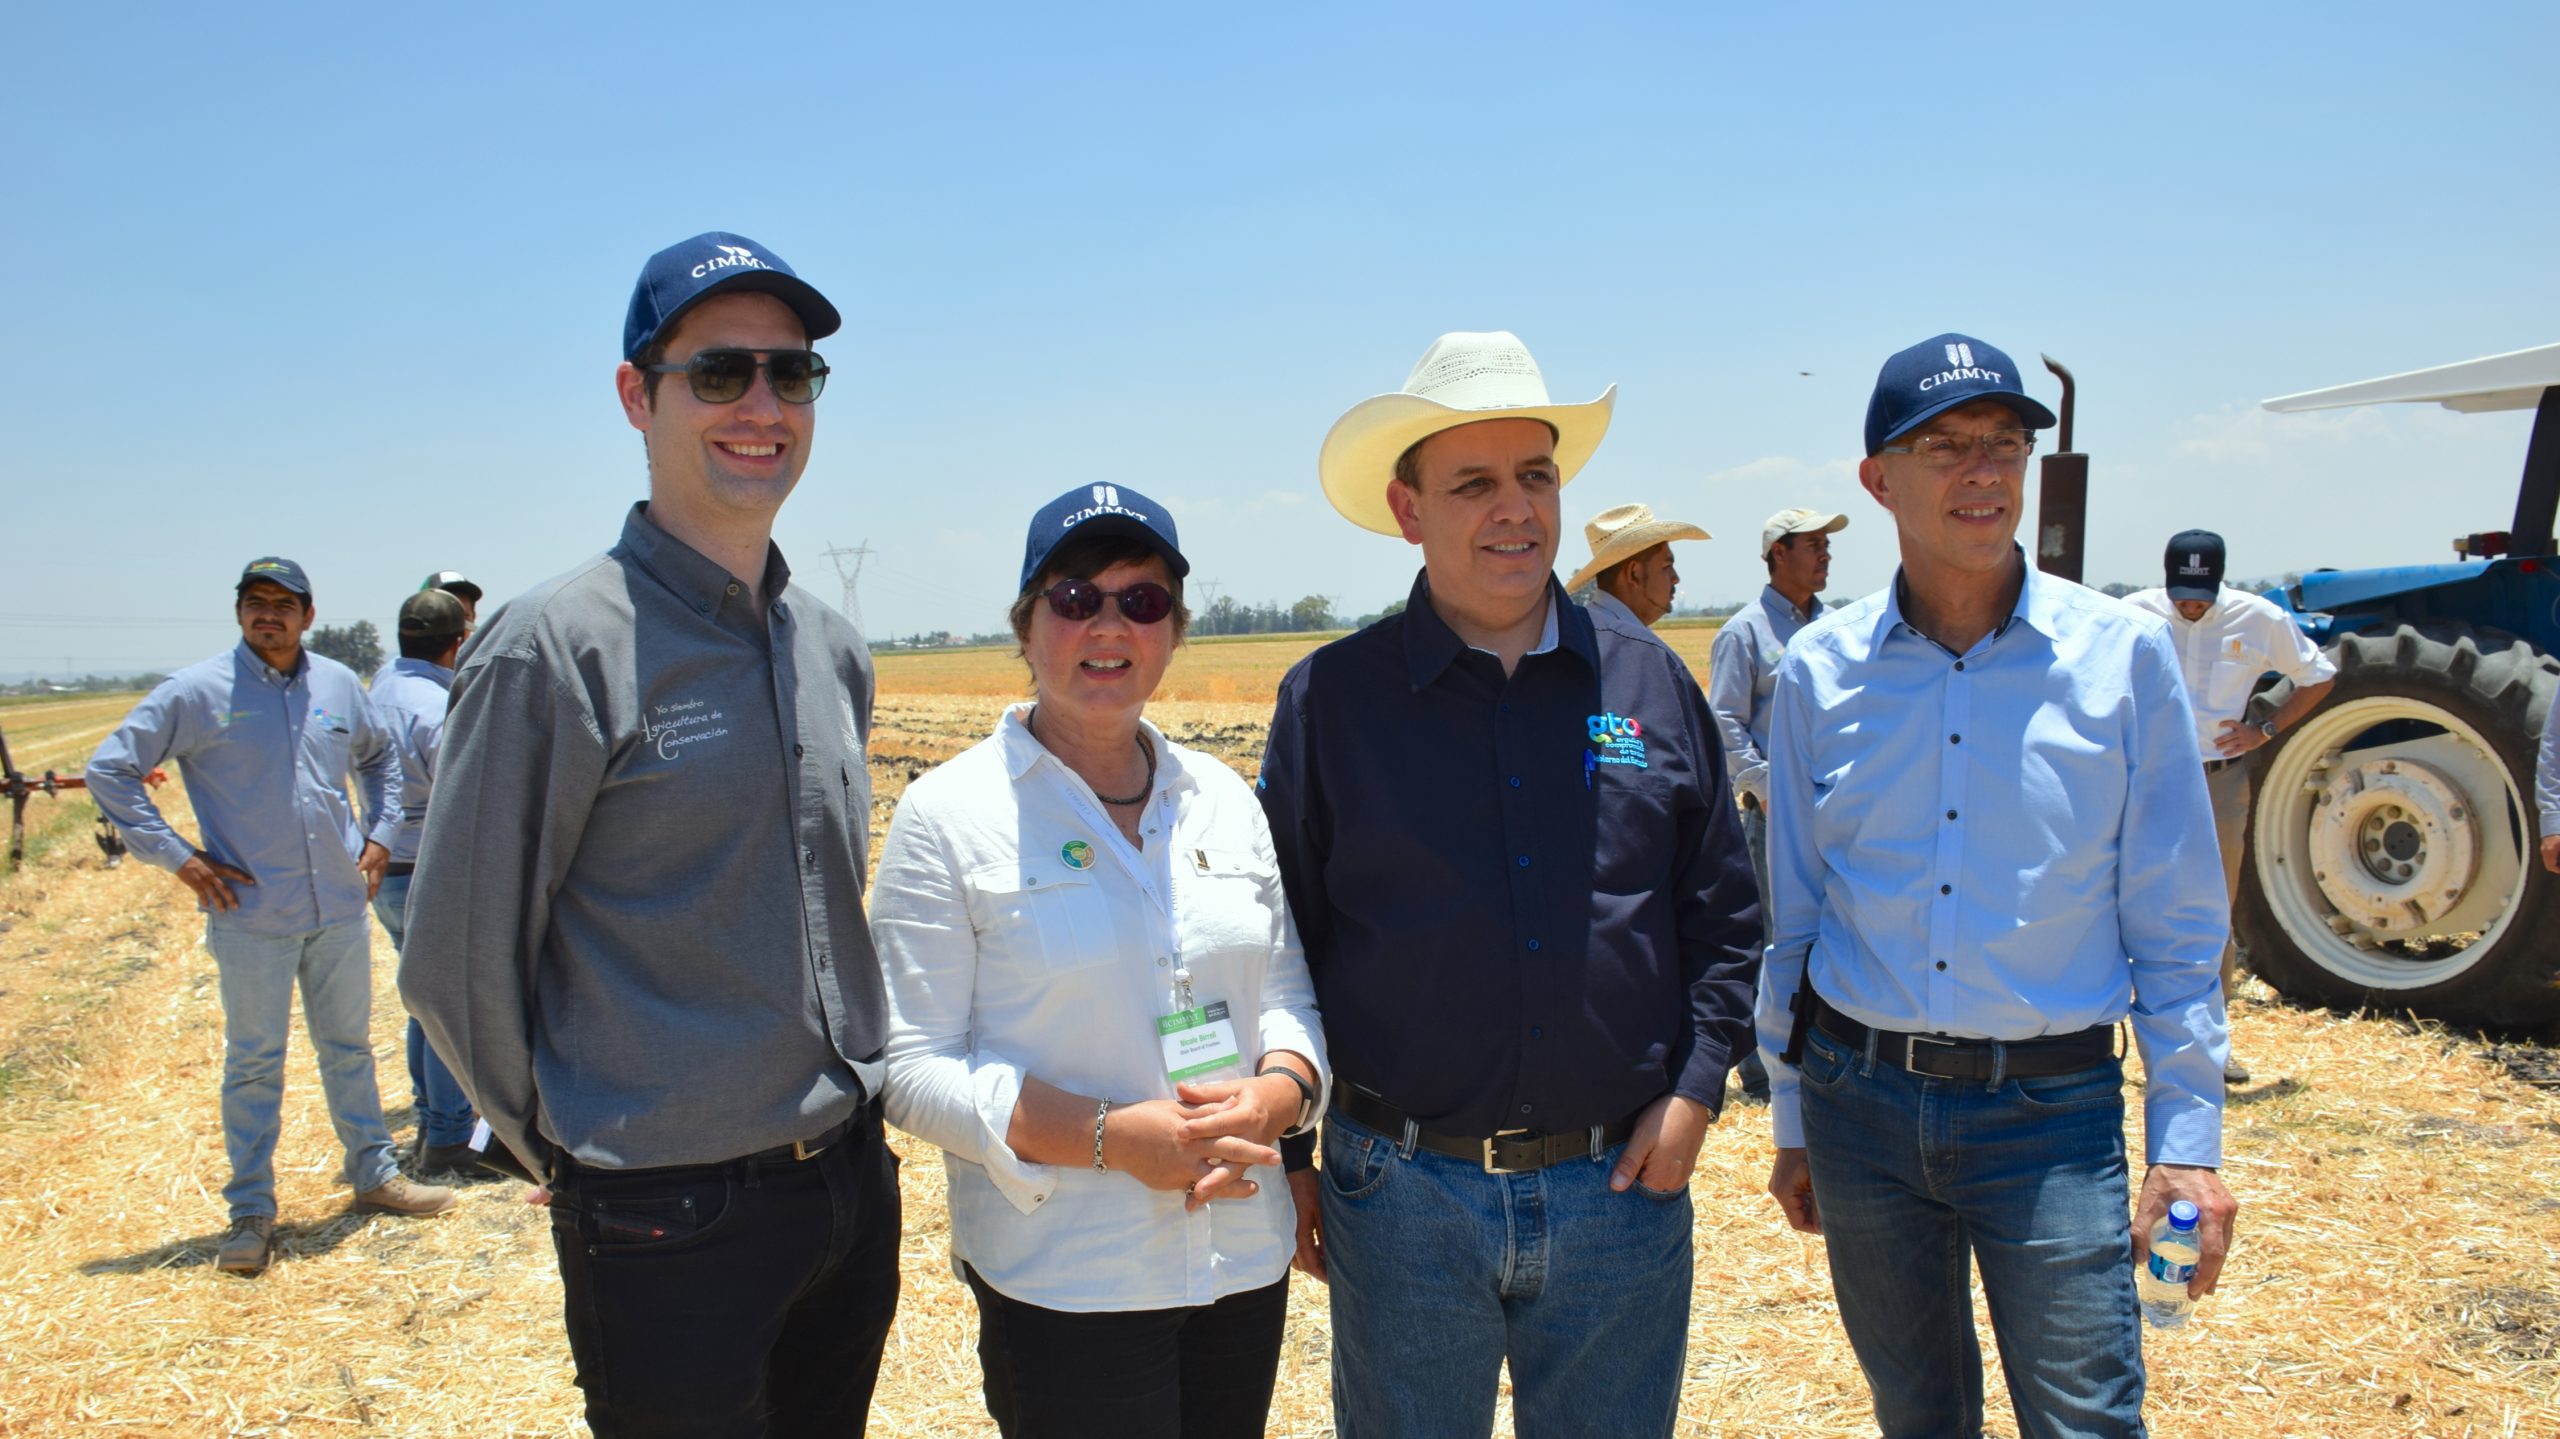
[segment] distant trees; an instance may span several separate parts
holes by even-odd
[[[1336,613],[1330,597],[1311,594],[1286,607],[1273,600],[1250,605],[1222,594],[1194,612],[1190,633],[1196,636],[1210,636],[1321,631],[1345,628],[1345,622]]]
[[[361,676],[369,677],[383,664],[384,652],[379,632],[371,620],[359,620],[348,626],[321,626],[306,634],[303,644],[310,651],[340,662]]]

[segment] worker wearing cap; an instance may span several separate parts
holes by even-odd
[[[1506,1360],[1520,1433],[1670,1434],[1675,1419],[1692,1287],[1690,1173],[1744,1038],[1758,938],[1757,899],[1702,692],[1678,657],[1642,625],[1606,623],[1568,601],[1554,574],[1561,492],[1605,433],[1614,392],[1582,405],[1552,405],[1536,362],[1513,335],[1497,332],[1443,335],[1397,391],[1355,405],[1327,435],[1318,464],[1328,499],[1357,525],[1421,546],[1423,562],[1402,612],[1310,654],[1283,679],[1261,774],[1264,806],[1323,1012],[1336,1073],[1318,1173],[1293,1173],[1302,1268],[1330,1282],[1335,1420],[1343,1439],[1488,1434]]]
[[[1758,541],[1768,578],[1762,592],[1723,623],[1712,642],[1707,697],[1720,734],[1754,869],[1763,897],[1764,944],[1775,912],[1769,903],[1767,742],[1771,698],[1779,662],[1790,639],[1821,612],[1820,591],[1827,585],[1831,551],[1830,535],[1848,527],[1846,515],[1789,507],[1769,516]],[[1736,1067],[1745,1095],[1764,1102],[1770,1093],[1765,1069],[1756,1050]]]
[[[1648,505],[1635,503],[1605,509],[1585,525],[1585,535],[1592,552],[1590,560],[1565,583],[1567,593],[1579,593],[1587,583],[1596,590],[1590,605],[1595,623],[1631,623],[1638,629],[1649,628],[1670,612],[1679,577],[1669,544],[1676,540],[1710,540],[1709,533],[1693,524],[1656,518]]]
[[[403,779],[400,818],[381,885],[374,895],[374,912],[399,953],[405,943],[407,902],[433,788],[457,654],[471,627],[464,601],[447,589],[431,586],[406,598],[397,615],[398,654],[373,679],[369,697],[399,753]],[[470,1143],[476,1117],[466,1092],[426,1040],[421,1024],[412,1016],[406,1027],[406,1057],[419,1129],[416,1164],[422,1172],[481,1173]]]
[[[2021,1433],[2123,1436],[2142,1434],[2143,1366],[2133,1267],[2173,1199],[2202,1211],[2193,1294],[2214,1289],[2236,1205],[2220,1180],[2224,1013],[2215,963],[2227,932],[2195,733],[2169,632],[2155,617],[2032,568],[2015,542],[2034,431],[2055,421],[2022,387],[2010,357],[1980,339],[1945,333],[1887,359],[1869,401],[1860,484],[1893,516],[1901,563],[1888,588],[1829,610],[1796,634],[1781,659],[1769,732],[1770,864],[1777,916],[1758,1003],[1777,1152],[1769,1188],[1794,1228],[1823,1235],[1838,1307],[1886,1435],[1981,1433],[1982,1367],[1969,1287],[1978,1265]],[[2144,1063],[2147,1172],[2130,1206],[2115,1025],[2128,1018]]]
[[[421,585],[421,590],[440,590],[453,595],[462,602],[468,628],[477,628],[477,605],[483,596],[482,588],[458,571],[440,570],[430,574]]]
[[[280,1131],[286,1045],[296,987],[357,1207],[413,1214],[437,1214],[455,1203],[450,1191],[403,1178],[381,1111],[371,1045],[371,965],[365,906],[387,863],[403,779],[396,747],[353,672],[301,644],[316,614],[306,572],[292,560],[269,556],[249,563],[234,589],[240,644],[165,679],[97,748],[85,772],[89,790],[136,854],[173,872],[196,895],[219,976],[226,1037],[221,1114],[231,1177],[223,1192],[232,1223],[215,1259],[223,1271],[258,1274],[271,1259],[277,1207],[272,1159]],[[179,763],[202,836],[201,846],[180,837],[148,796],[143,776],[170,759]],[[360,830],[344,788],[351,769],[360,779],[371,826]]]
[[[613,548],[508,603],[462,657],[413,890],[401,991],[501,1142],[548,1184],[570,1350],[596,1435],[835,1435],[862,1432],[898,1290],[899,1199],[880,1114],[886,994],[864,915],[872,663],[853,625],[792,580],[770,531],[808,462],[825,363],[809,345],[837,330],[838,310],[767,249],[733,233],[706,233],[648,260],[628,308],[616,391],[648,454],[648,499],[629,510]]]
[[[2173,536],[2164,555],[2165,584],[2127,596],[2128,603],[2167,620],[2178,652],[2212,806],[2227,903],[2237,902],[2252,796],[2251,775],[2245,757],[2316,707],[2333,688],[2337,666],[2282,609],[2263,597],[2223,584],[2227,551],[2220,535],[2196,528]],[[2293,682],[2292,692],[2272,714],[2253,716],[2250,706],[2260,680],[2271,673]],[[2227,1000],[2237,976],[2237,945],[2225,942],[2219,971]],[[2235,1053],[2225,1057],[2225,1084],[2246,1084],[2251,1074]]]

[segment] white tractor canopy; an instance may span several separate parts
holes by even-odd
[[[2546,388],[2560,385],[2560,343],[2264,400],[2264,409],[2284,413],[2392,402],[2433,402],[2455,411],[2472,413],[2536,408]]]

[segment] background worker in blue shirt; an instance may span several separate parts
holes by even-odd
[[[2224,1010],[2217,970],[2228,919],[2193,721],[2163,622],[2029,566],[2015,542],[2033,433],[2054,417],[2022,390],[2009,357],[1981,341],[1948,333],[1891,357],[1869,407],[1860,482],[1894,517],[1902,564],[1888,589],[1832,610],[1797,634],[1781,662],[1771,729],[1771,870],[1778,918],[1758,1001],[1778,1154],[1769,1187],[1794,1228],[1825,1235],[1835,1294],[1886,1436],[1980,1434],[1983,1378],[1967,1279],[1978,1263],[2022,1436],[2141,1434],[2143,1369],[2132,1266],[2172,1199],[2192,1199],[2204,1215],[2193,1294],[2213,1290],[2237,1207],[2220,1180]],[[2144,1062],[2147,1172],[2129,1231],[2122,1086],[2112,1027],[2128,1015]]]
[[[1364,401],[1335,425],[1319,458],[1328,498],[1355,523],[1421,546],[1425,563],[1403,612],[1313,653],[1284,679],[1264,760],[1263,801],[1333,1048],[1336,1077],[1320,1172],[1293,1174],[1302,1268],[1331,1282],[1334,1414],[1343,1439],[1486,1435],[1492,1426],[1499,1368],[1509,1361],[1518,1434],[1669,1435],[1676,1411],[1692,1281],[1690,1170],[1745,1034],[1759,940],[1758,901],[1701,690],[1679,659],[1640,623],[1596,621],[1555,582],[1560,491],[1602,438],[1612,398],[1555,406],[1526,348],[1501,332],[1442,336],[1397,393]]]
[[[371,683],[370,698],[399,755],[403,779],[400,823],[390,843],[389,861],[374,899],[375,913],[398,953],[405,946],[407,902],[436,774],[458,652],[471,630],[470,603],[452,588],[432,583],[403,602],[397,617],[398,655],[383,666]],[[469,1144],[477,1116],[463,1087],[427,1041],[420,1023],[412,1016],[406,1028],[406,1056],[419,1128],[416,1164],[422,1172],[484,1173]]]
[[[216,1256],[220,1269],[254,1275],[269,1263],[276,1207],[272,1159],[280,1129],[285,1047],[296,985],[358,1207],[428,1215],[452,1207],[452,1192],[403,1178],[382,1116],[370,1043],[371,969],[365,906],[386,865],[401,781],[398,757],[354,672],[301,646],[314,614],[309,581],[298,563],[270,556],[250,563],[235,589],[241,644],[164,680],[97,748],[86,771],[89,790],[136,854],[177,874],[206,913],[206,944],[218,966],[226,1041],[221,1113],[231,1178],[224,1191],[232,1225]],[[179,763],[203,838],[200,848],[177,835],[148,796],[142,777],[169,759]],[[344,789],[351,768],[361,777],[374,829],[360,832]]]

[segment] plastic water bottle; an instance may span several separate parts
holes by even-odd
[[[2199,1212],[2189,1200],[2173,1201],[2165,1217],[2155,1223],[2150,1236],[2150,1254],[2146,1263],[2137,1269],[2137,1288],[2143,1315],[2153,1328],[2168,1329],[2183,1325],[2195,1304],[2187,1290],[2200,1256],[2198,1233]]]

